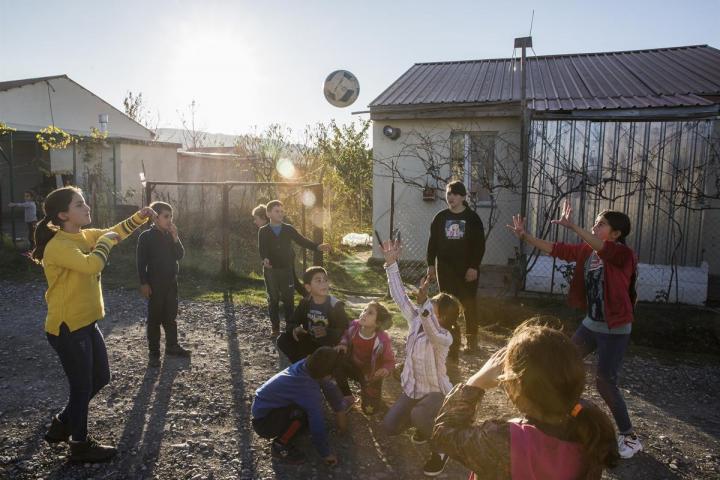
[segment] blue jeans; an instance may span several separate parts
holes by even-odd
[[[397,435],[401,433],[411,426],[415,427],[423,438],[427,439],[431,438],[434,421],[445,397],[442,393],[438,392],[429,393],[420,399],[413,399],[409,397],[403,392],[387,413],[384,418],[382,423],[383,429],[388,435]]]
[[[608,334],[594,332],[582,325],[581,325],[572,337],[572,341],[578,348],[583,358],[597,349],[598,355],[598,363],[596,375],[596,385],[599,393],[611,411],[620,433],[631,433],[633,429],[624,399],[618,387],[618,376],[630,338],[630,334]]]
[[[89,402],[101,388],[108,384],[110,379],[110,372],[107,352],[102,333],[95,323],[71,332],[64,322],[60,327],[60,332],[58,336],[47,334],[48,342],[57,353],[70,386],[70,393],[68,403],[59,415],[60,421],[70,426],[72,439],[76,441],[85,441],[87,437],[87,419]]]
[[[267,295],[269,314],[273,330],[279,330],[280,319],[279,321],[280,302],[282,301],[286,323],[291,320],[294,310],[295,277],[293,268],[264,268],[263,272]]]

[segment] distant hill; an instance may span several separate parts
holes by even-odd
[[[203,145],[207,147],[218,146],[225,146],[230,147],[235,145],[236,139],[240,136],[234,135],[230,135],[219,133],[213,133],[203,132],[206,136]],[[167,142],[179,143],[183,145],[183,149],[187,149],[188,145],[186,144],[182,129],[170,128],[158,128],[156,132],[158,136],[155,140]]]

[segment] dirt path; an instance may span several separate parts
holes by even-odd
[[[61,368],[43,333],[44,305],[42,283],[22,284],[0,281],[0,478],[55,479],[130,479],[333,478],[394,479],[419,478],[428,447],[414,446],[406,435],[392,440],[379,433],[379,418],[369,418],[356,411],[350,415],[351,433],[330,436],[342,463],[332,470],[322,465],[306,435],[300,444],[310,460],[303,466],[288,468],[271,461],[265,440],[258,438],[249,427],[249,410],[254,390],[277,370],[278,357],[266,335],[268,320],[260,307],[234,304],[229,295],[223,303],[181,302],[180,328],[195,353],[191,362],[168,359],[160,369],[147,370],[144,328],[144,304],[133,291],[116,290],[105,292],[107,318],[100,323],[108,344],[113,380],[91,403],[90,430],[100,438],[116,442],[121,452],[110,465],[70,465],[65,459],[66,447],[51,448],[42,441],[45,425],[66,399],[67,387]],[[660,351],[632,348],[626,363],[623,385],[635,424],[642,437],[646,451],[605,475],[609,478],[628,479],[683,478],[718,478],[720,474],[720,414],[717,408],[720,390],[719,359],[688,356],[676,359]],[[514,414],[502,393],[490,393],[482,410],[482,416]],[[470,361],[463,359],[454,377],[466,378],[487,356],[487,352]],[[452,461],[441,478],[467,478],[467,470]],[[397,381],[387,381],[386,400],[390,401],[400,392]],[[398,353],[402,357],[402,330],[392,331]],[[588,396],[598,399],[592,387]],[[484,353],[496,347],[485,345]]]

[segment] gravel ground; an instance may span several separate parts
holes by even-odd
[[[390,439],[379,431],[379,417],[368,417],[356,410],[350,414],[350,432],[341,435],[334,431],[330,435],[341,462],[333,469],[324,466],[305,434],[299,444],[310,460],[303,466],[287,467],[271,461],[267,441],[257,437],[249,426],[250,410],[254,389],[278,370],[280,359],[266,335],[269,322],[262,308],[235,303],[229,294],[224,302],[181,302],[179,320],[182,341],[195,351],[191,361],[167,359],[160,369],[147,369],[144,329],[144,303],[135,292],[120,289],[105,291],[107,316],[100,324],[107,341],[113,379],[90,404],[90,430],[97,438],[116,443],[120,451],[113,463],[98,465],[71,465],[66,459],[66,446],[50,447],[42,439],[49,420],[67,398],[67,385],[58,360],[44,337],[43,324],[45,312],[43,283],[0,282],[0,477],[24,479],[110,479],[353,478],[373,479],[422,478],[421,469],[428,447],[412,445],[407,435]],[[634,423],[646,450],[604,475],[611,479],[720,478],[720,414],[718,410],[720,387],[720,363],[717,358],[675,354],[633,346],[626,360],[622,384]],[[480,413],[482,417],[518,415],[500,392],[490,393]],[[486,343],[477,358],[463,358],[452,375],[454,380],[468,377],[497,346]],[[467,478],[468,471],[452,460],[440,478]],[[384,394],[388,403],[399,394],[399,383],[389,379]],[[403,331],[393,329],[392,333],[398,356],[402,358]],[[591,381],[586,395],[599,402]]]

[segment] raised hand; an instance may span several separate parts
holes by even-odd
[[[401,246],[400,240],[391,241],[387,239],[382,245],[382,249],[386,264],[390,265],[396,262],[400,258],[401,252],[402,247]]]
[[[575,225],[572,221],[572,207],[570,201],[567,199],[565,199],[563,205],[563,210],[560,219],[555,220],[551,220],[552,224],[560,225],[569,228],[573,227]]]
[[[525,218],[518,214],[519,215],[513,215],[512,219],[513,221],[513,225],[506,225],[507,228],[519,239],[523,240],[526,234],[525,225]]]
[[[157,217],[157,213],[150,207],[147,207],[147,206],[142,208],[139,212],[140,215],[145,218],[150,218],[154,221]]]
[[[503,347],[497,351],[490,357],[479,371],[469,378],[465,384],[485,390],[496,387],[498,384],[498,377],[503,373],[505,360],[507,353],[507,347]]]
[[[429,266],[426,274],[429,279],[430,282],[434,282],[436,279],[436,270],[435,266]]]
[[[428,292],[431,282],[430,275],[423,277],[420,284],[418,288],[417,301],[418,305],[423,305],[427,300],[428,296]]]

